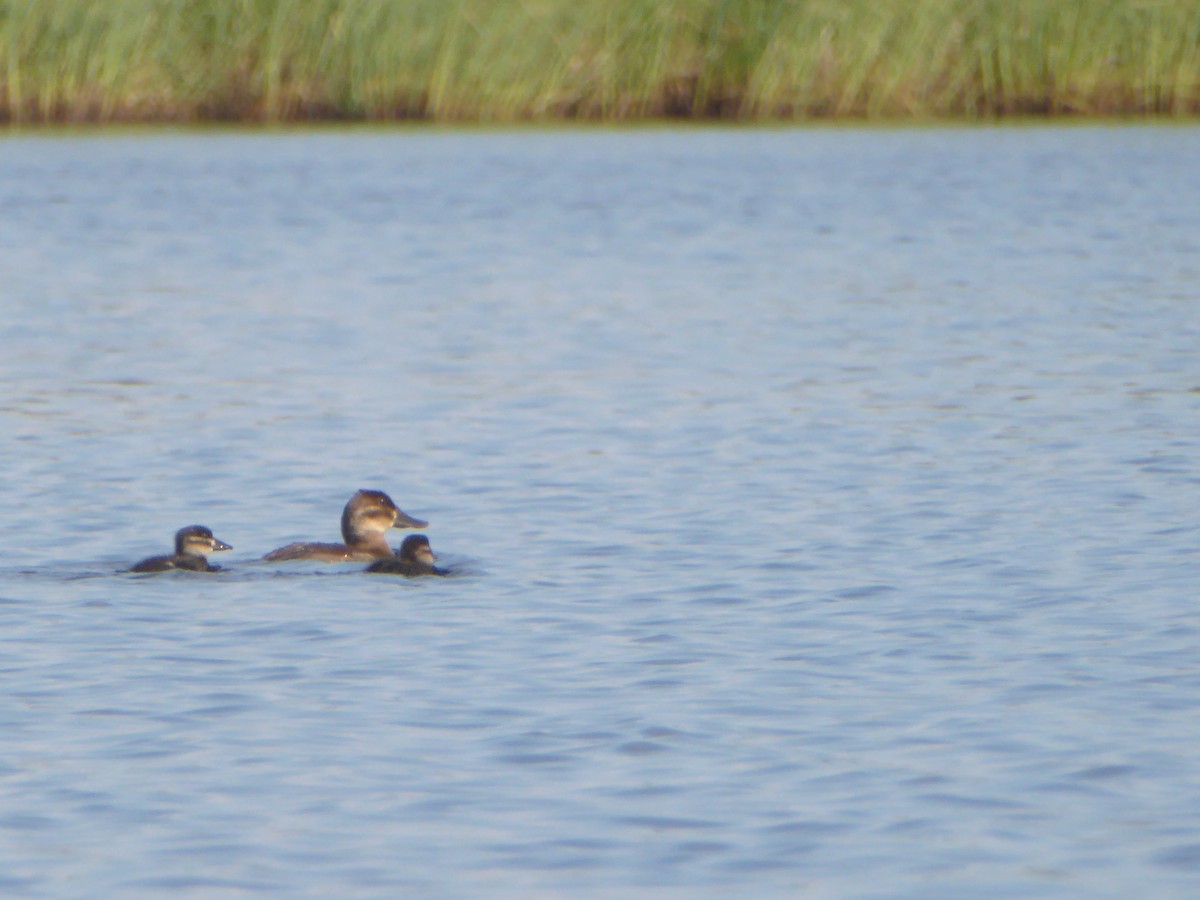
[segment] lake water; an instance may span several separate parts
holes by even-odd
[[[1200,127],[1008,127],[951,129],[221,132],[13,135],[0,140],[0,879],[5,896],[427,896],[1186,897],[1200,893]],[[367,576],[360,565],[261,563],[261,554],[292,539],[336,540],[341,506],[358,487],[382,488],[420,519],[453,578]],[[233,545],[219,574],[122,575],[195,522]]]

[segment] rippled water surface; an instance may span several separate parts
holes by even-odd
[[[530,896],[626,895],[880,897],[1195,896],[1200,887],[1200,465],[1200,128],[214,134],[5,137],[0,146],[0,889],[5,895]],[[261,563],[261,554],[292,539],[336,540],[342,504],[357,487],[380,487],[420,519],[453,578],[367,576],[360,565]],[[194,522],[234,545],[220,574],[122,575]]]

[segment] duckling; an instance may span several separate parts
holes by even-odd
[[[446,570],[437,567],[433,564],[437,558],[432,551],[428,538],[422,534],[406,536],[395,556],[374,562],[367,568],[367,572],[405,575],[410,577],[431,575],[442,576],[447,574]]]
[[[376,490],[360,489],[350,499],[343,510],[341,528],[344,543],[319,543],[303,542],[293,543],[269,552],[263,558],[268,561],[300,560],[314,560],[330,562],[353,561],[365,561],[394,556],[394,551],[387,541],[385,533],[389,528],[421,528],[427,526],[427,522],[412,517],[401,511],[386,493]]]
[[[141,573],[160,572],[175,569],[212,572],[220,571],[220,567],[214,566],[208,562],[207,553],[229,550],[233,547],[214,537],[212,531],[204,526],[194,525],[180,529],[175,536],[175,551],[173,555],[163,555],[150,557],[139,562],[131,568],[130,572]]]

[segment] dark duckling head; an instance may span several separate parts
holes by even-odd
[[[433,552],[428,539],[424,534],[407,536],[394,557],[379,560],[368,567],[367,571],[374,573],[397,574],[409,576],[438,575],[446,575],[445,571],[435,566],[436,557]]]
[[[175,555],[196,555],[206,557],[210,553],[231,550],[232,546],[216,538],[210,529],[204,526],[192,525],[179,530],[175,536]]]
[[[416,564],[423,564],[432,566],[437,559],[426,535],[420,534],[407,536],[397,552],[397,556],[400,560]]]

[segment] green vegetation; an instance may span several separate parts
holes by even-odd
[[[1195,0],[906,0],[469,0],[0,0],[0,120],[12,122],[173,120],[424,119],[444,121],[504,121],[567,118],[621,120],[668,116],[762,121],[819,117],[972,117],[1010,114],[1193,115],[1200,113],[1200,4]]]

